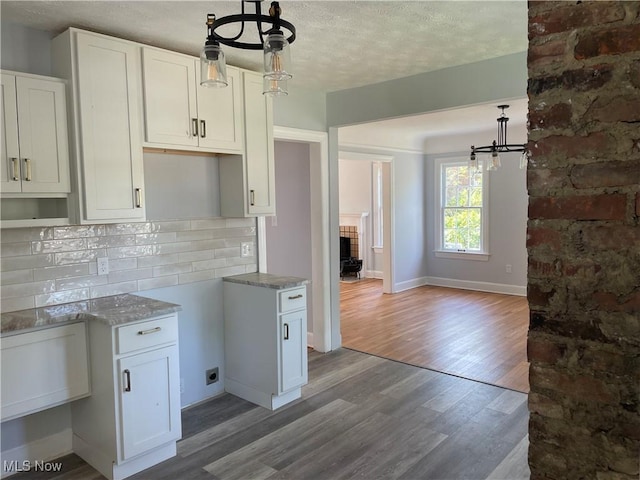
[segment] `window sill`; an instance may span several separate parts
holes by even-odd
[[[490,255],[487,253],[461,252],[439,250],[434,251],[436,258],[458,259],[463,260],[483,261],[485,262],[489,260]]]
[[[383,252],[383,247],[373,246],[372,249],[375,255],[376,254],[382,254]]]

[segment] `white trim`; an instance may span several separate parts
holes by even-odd
[[[419,149],[411,149],[390,147],[386,147],[374,146],[366,144],[346,143],[341,142],[339,145],[339,150],[346,149],[363,149],[370,150],[376,152],[383,152],[421,154],[426,153]]]
[[[3,463],[8,462],[17,461],[21,466],[23,461],[29,461],[32,465],[36,462],[49,461],[73,452],[72,443],[72,431],[70,427],[61,432],[50,435],[2,452],[1,456]],[[18,472],[5,472],[3,468],[0,472],[0,478],[6,478]]]
[[[312,263],[312,276],[310,288],[312,293],[313,301],[312,321],[313,339],[313,348],[320,352],[326,352],[331,350],[331,277],[329,205],[329,167],[328,134],[324,132],[278,126],[274,126],[274,141],[290,141],[310,144],[311,196]],[[258,235],[265,235],[264,228]]]
[[[370,161],[385,162],[389,162],[393,161],[394,156],[371,153],[356,152],[348,150],[344,150],[340,149],[339,152],[339,160],[356,161]]]
[[[429,285],[462,289],[504,294],[520,296],[526,296],[526,286],[511,285],[486,282],[473,281],[454,279],[439,277],[424,277],[426,281],[425,285]]]
[[[309,332],[308,330],[307,335],[307,345],[313,348],[314,342],[314,337],[313,332]]]
[[[382,271],[368,270],[364,272],[364,277],[367,278],[383,279],[383,273]]]
[[[414,279],[407,281],[400,282],[394,285],[394,293],[397,293],[415,288],[426,285],[428,285],[427,277],[422,277]]]
[[[257,246],[258,268],[258,272],[267,272],[267,268],[266,227],[266,216],[261,216],[256,218]]]
[[[484,261],[484,262],[489,261],[490,255],[486,253],[464,252],[456,252],[444,250],[437,250],[433,252],[437,258],[442,258],[463,260]]]
[[[373,246],[371,247],[372,249],[374,254],[380,254],[384,253],[383,248],[382,246]]]

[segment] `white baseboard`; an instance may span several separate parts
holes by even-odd
[[[307,332],[307,345],[313,348],[314,346],[314,339],[313,332]]]
[[[383,273],[382,271],[368,270],[364,272],[363,276],[367,278],[370,278],[383,279]]]
[[[526,286],[522,286],[484,282],[462,280],[439,277],[421,277],[412,280],[396,283],[394,293],[400,292],[421,286],[428,285],[445,287],[496,293],[520,296],[526,296]]]
[[[429,285],[446,287],[471,290],[520,296],[526,296],[526,286],[522,286],[484,282],[462,280],[437,277],[423,277],[426,281],[425,285]]]
[[[72,430],[69,428],[60,432],[5,451],[1,451],[3,466],[12,464],[13,461],[18,463],[13,465],[21,466],[25,461],[29,462],[33,465],[36,462],[44,462],[72,453]],[[0,473],[0,478],[6,478],[18,472],[14,471],[6,471],[4,467]]]

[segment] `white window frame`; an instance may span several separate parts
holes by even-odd
[[[435,164],[435,197],[434,201],[435,209],[435,225],[436,245],[435,256],[439,258],[457,259],[481,261],[488,261],[490,256],[489,249],[489,176],[481,163],[479,165],[482,177],[482,198],[481,249],[479,252],[459,251],[444,248],[444,205],[446,188],[445,183],[446,179],[444,173],[446,167],[455,166],[468,166],[468,159],[464,158],[456,157],[454,158],[444,158],[436,159]]]

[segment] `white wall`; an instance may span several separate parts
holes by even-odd
[[[312,280],[310,172],[309,144],[277,141],[275,147],[276,217],[267,217],[265,231],[266,237],[267,271],[274,274],[295,276]],[[313,304],[312,289],[307,287],[307,332],[313,332]]]
[[[0,64],[0,68],[15,71],[50,76],[52,71],[51,60],[51,35],[47,32],[24,27],[10,22],[2,21],[0,25],[1,45]]]

